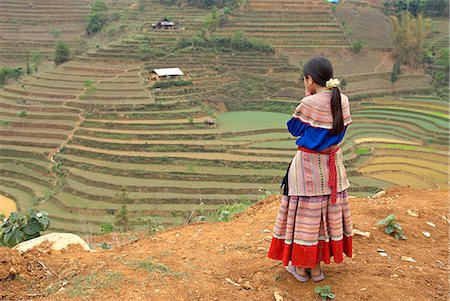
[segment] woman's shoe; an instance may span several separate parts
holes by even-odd
[[[311,279],[316,282],[321,281],[325,278],[325,276],[322,270],[321,270],[319,275],[315,276],[313,276],[309,268],[308,271],[310,276],[311,274]]]
[[[297,273],[295,266],[291,265],[289,265],[285,267],[287,271],[293,275],[298,281],[305,283],[309,280],[310,277],[308,272],[307,271],[307,276],[303,276]]]

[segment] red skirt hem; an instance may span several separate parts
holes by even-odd
[[[292,265],[310,268],[314,268],[316,264],[322,261],[326,264],[331,264],[331,257],[334,257],[334,262],[338,264],[344,261],[343,253],[350,258],[352,257],[352,236],[348,237],[344,235],[343,239],[335,241],[331,240],[329,241],[319,240],[318,244],[312,246],[302,245],[294,243],[290,244],[286,244],[284,239],[278,239],[273,236],[268,256],[270,258],[283,261],[284,266],[288,265],[290,260]]]

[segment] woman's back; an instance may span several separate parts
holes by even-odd
[[[344,123],[344,130],[340,133],[333,136],[330,132],[333,126],[333,116],[331,112],[331,90],[325,90],[303,98],[300,103],[295,109],[291,119],[287,123],[289,132],[296,137],[301,136],[296,142],[297,146],[301,146],[313,150],[320,151],[341,142],[344,136],[348,125],[352,123],[350,112],[349,100],[347,96],[341,93],[342,112]]]

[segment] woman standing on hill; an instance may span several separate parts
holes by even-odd
[[[342,153],[338,145],[344,137],[347,127],[351,122],[348,97],[340,93],[338,87],[339,81],[333,78],[333,67],[326,57],[314,57],[304,64],[303,69],[305,96],[295,110],[292,117],[287,123],[288,130],[295,137],[301,136],[296,142],[298,149],[289,166],[282,184],[284,191],[275,224],[272,241],[268,255],[272,259],[282,260],[286,269],[300,281],[305,282],[311,277],[315,281],[323,280],[325,276],[320,266],[321,262],[329,264],[332,255],[336,263],[342,263],[344,252],[348,257],[352,257],[352,224],[347,191],[349,184],[343,163]]]

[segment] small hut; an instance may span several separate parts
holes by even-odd
[[[156,30],[163,29],[167,30],[170,29],[174,29],[175,25],[174,22],[171,21],[165,18],[164,19],[155,24],[152,24],[152,29]]]
[[[153,69],[153,71],[148,74],[148,80],[157,80],[166,79],[177,78],[184,75],[184,73],[178,68],[163,68],[161,69]]]

